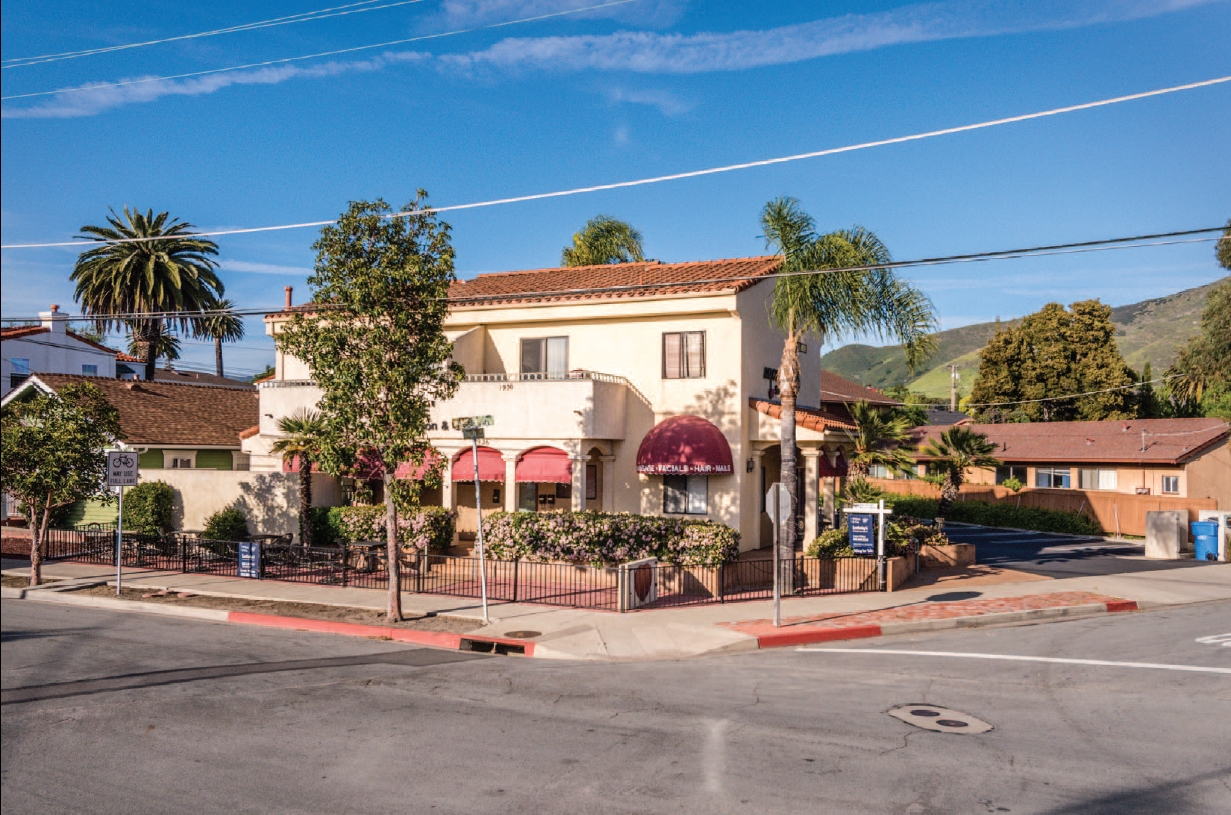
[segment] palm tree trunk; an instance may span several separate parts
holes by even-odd
[[[793,500],[797,493],[797,469],[795,412],[800,380],[798,362],[799,333],[792,333],[786,338],[779,371],[779,380],[781,407],[780,420],[781,436],[780,459],[780,482],[783,488],[792,499],[790,510],[785,517],[779,520],[778,557],[781,564],[782,588],[784,593],[794,592],[794,567],[796,536],[796,519],[797,509]]]
[[[222,341],[219,337],[214,339],[215,344],[216,372],[218,377],[224,377],[223,366]]]
[[[312,505],[311,463],[305,456],[301,456],[299,460],[299,489],[300,511],[299,525],[301,546],[309,546],[312,542],[312,525],[311,521]]]
[[[958,496],[960,488],[960,483],[951,473],[947,473],[941,488],[941,495],[938,504],[938,517],[942,519],[946,518],[949,508],[956,500]]]
[[[386,517],[387,567],[389,591],[388,597],[387,618],[390,622],[402,621],[402,612],[400,592],[400,574],[397,515],[394,499],[393,483],[394,477],[393,469],[386,464],[383,480]]]
[[[157,320],[151,320],[146,322],[146,328],[144,332],[145,349],[145,380],[151,382],[155,380],[157,355],[157,341],[161,334],[161,327]]]

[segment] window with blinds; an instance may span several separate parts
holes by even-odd
[[[700,378],[705,377],[705,332],[675,332],[663,334],[663,379]]]
[[[545,338],[522,339],[521,344],[521,375],[526,378],[564,379],[568,370],[568,337],[549,337]]]
[[[1118,471],[1113,469],[1099,468],[1081,468],[1079,472],[1079,488],[1087,490],[1116,490],[1118,485]]]

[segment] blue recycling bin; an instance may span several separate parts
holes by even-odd
[[[1218,560],[1218,523],[1213,521],[1199,521],[1191,523],[1191,528],[1194,539],[1194,547],[1195,559],[1199,561]]]

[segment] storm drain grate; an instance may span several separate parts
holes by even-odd
[[[889,715],[914,726],[937,732],[968,734],[972,735],[987,732],[993,729],[992,725],[971,715],[939,706],[922,704],[912,704],[896,707],[886,712]]]

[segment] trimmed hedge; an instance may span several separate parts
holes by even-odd
[[[544,513],[495,513],[485,520],[484,537],[488,553],[495,559],[585,563],[600,565],[622,563],[647,557],[656,557],[665,562],[687,566],[715,566],[734,561],[739,555],[740,536],[738,532],[721,523],[597,511],[569,512]]]
[[[125,530],[154,534],[169,532],[174,528],[172,519],[175,497],[175,489],[163,481],[155,481],[141,483],[126,490],[124,496],[122,522]]]
[[[950,543],[946,535],[934,528],[904,517],[902,522],[890,521],[886,529],[886,540],[885,553],[887,557],[901,556],[910,553],[915,546],[928,545],[946,545]],[[848,527],[844,525],[838,528],[826,530],[805,548],[805,556],[829,559],[841,557],[856,557],[855,551],[849,546],[849,534]]]
[[[313,545],[330,546],[364,540],[384,541],[386,534],[386,515],[384,506],[353,506],[349,507],[313,507]],[[452,544],[456,523],[456,512],[440,507],[422,507],[412,512],[398,512],[399,544],[405,553],[416,553],[425,548],[430,552],[443,552]]]
[[[235,506],[214,512],[207,520],[205,528],[199,537],[206,540],[233,541],[246,540],[250,534],[247,525],[247,519],[243,511]]]
[[[995,503],[983,501],[958,501],[951,505],[947,520],[996,527],[1011,527],[1036,531],[1083,535],[1103,535],[1103,530],[1096,520],[1083,514],[1003,503]],[[924,518],[936,518],[938,500],[890,493],[885,496],[886,503],[894,508],[896,514]]]

